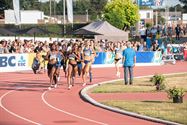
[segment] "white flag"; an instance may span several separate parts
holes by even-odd
[[[68,21],[71,23],[73,23],[73,4],[72,0],[66,0],[67,6],[67,11]]]
[[[21,21],[20,16],[20,4],[19,0],[13,0],[14,16],[15,18],[15,25],[19,25],[20,23],[20,19]]]

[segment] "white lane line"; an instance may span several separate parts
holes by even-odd
[[[87,118],[76,115],[69,112],[63,110],[55,107],[48,103],[45,99],[45,95],[47,92],[46,90],[42,95],[42,100],[45,104],[51,108],[53,108],[53,109],[66,114],[77,118],[85,120],[91,122],[96,123],[102,125],[108,125],[108,124],[97,121]]]
[[[38,123],[23,117],[9,110],[5,107],[3,106],[2,102],[4,97],[11,93],[15,91],[16,90],[12,90],[10,91],[9,91],[1,96],[0,99],[0,107],[1,107],[6,111],[12,115],[17,117],[21,119],[36,125],[43,125],[39,123]]]

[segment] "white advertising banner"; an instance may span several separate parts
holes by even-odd
[[[32,68],[29,68],[28,63],[28,54],[0,54],[0,72],[6,72],[15,71],[28,70]]]
[[[13,0],[14,16],[15,18],[15,25],[19,25],[21,21],[20,14],[20,4],[19,0]]]
[[[66,0],[67,6],[67,13],[68,21],[71,23],[73,23],[73,4],[72,0]]]

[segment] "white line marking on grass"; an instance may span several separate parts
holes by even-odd
[[[58,111],[66,114],[77,118],[85,120],[91,122],[96,123],[102,125],[108,125],[108,124],[97,121],[87,118],[76,115],[69,112],[63,110],[55,107],[48,103],[45,99],[45,95],[47,92],[46,90],[42,95],[42,99],[45,104],[51,108]]]
[[[1,106],[4,110],[12,115],[17,117],[23,120],[31,123],[37,125],[43,125],[39,123],[38,123],[23,117],[11,111],[4,106],[3,106],[2,102],[4,97],[11,93],[15,91],[16,90],[13,90],[9,91],[1,96],[0,99],[0,108]]]

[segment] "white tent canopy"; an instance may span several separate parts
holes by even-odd
[[[128,33],[121,30],[113,26],[106,21],[95,21],[97,22],[93,22],[84,27],[80,28],[81,29],[76,30],[74,34],[89,35],[94,35],[97,40],[101,39],[116,40],[128,40]]]

